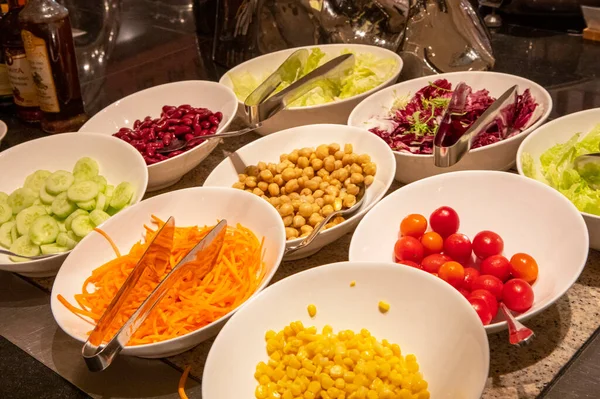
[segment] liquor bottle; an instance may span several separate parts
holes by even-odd
[[[37,122],[41,120],[42,114],[40,110],[35,86],[21,36],[21,32],[19,24],[19,15],[23,8],[25,0],[9,0],[9,11],[3,18],[1,22],[2,40],[2,49],[7,68],[9,80],[11,85],[13,98],[16,108],[16,113],[19,118],[27,122]]]
[[[11,106],[13,102],[12,88],[9,80],[7,67],[5,61],[4,53],[1,48],[1,43],[0,46],[0,107]],[[8,12],[7,4],[2,4],[2,14],[5,14],[4,8]],[[0,44],[2,41],[3,31],[0,29]],[[2,26],[2,22],[3,16],[0,16],[0,27]]]
[[[77,131],[87,119],[81,93],[71,26],[67,9],[54,0],[29,0],[19,16],[23,41],[33,76],[33,80],[37,90],[40,107],[43,113],[41,126],[44,131],[51,133],[57,133],[69,131]]]

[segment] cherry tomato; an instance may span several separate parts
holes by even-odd
[[[504,244],[502,238],[497,234],[491,231],[482,231],[475,236],[473,240],[473,250],[476,256],[481,259],[485,259],[488,257],[501,254],[504,248]]]
[[[420,238],[424,234],[427,229],[427,219],[423,216],[419,214],[410,214],[403,219],[400,225],[400,231],[402,236],[411,236],[416,238]]]
[[[461,288],[457,290],[468,300],[470,297],[470,291],[464,288]]]
[[[454,233],[458,231],[460,224],[459,217],[455,210],[447,206],[443,206],[435,210],[431,215],[429,220],[432,230],[438,233],[443,237],[447,237]]]
[[[529,283],[522,279],[517,278],[509,280],[504,286],[503,291],[503,301],[510,310],[521,313],[526,311],[532,306],[534,299],[534,293]]]
[[[507,258],[501,255],[493,255],[483,260],[480,266],[480,270],[481,274],[493,275],[499,279],[503,282],[507,281],[510,276],[510,264]]]
[[[498,311],[498,302],[496,298],[493,294],[486,290],[480,289],[471,292],[469,299],[470,298],[479,298],[484,300],[488,306],[492,315],[492,319],[495,317]]]
[[[534,258],[527,254],[523,253],[517,253],[511,257],[510,262],[510,272],[513,277],[522,279],[531,284],[537,279],[538,275],[538,267],[537,263]]]
[[[447,262],[452,260],[451,258],[445,255],[439,254],[432,254],[427,256],[423,259],[421,263],[423,270],[432,273],[437,273],[442,265]]]
[[[453,259],[459,262],[464,262],[470,259],[472,250],[472,246],[471,242],[467,236],[459,233],[455,233],[447,237],[444,241],[444,253],[449,256]]]
[[[493,317],[489,309],[487,304],[482,298],[473,297],[468,300],[471,304],[471,305],[478,315],[484,325],[488,325],[491,321]]]
[[[409,236],[405,236],[398,239],[394,247],[394,252],[397,260],[401,261],[405,260],[409,260],[418,263],[423,259],[424,253],[424,249],[422,245],[418,239]]]
[[[501,280],[494,276],[490,275],[482,275],[475,279],[472,285],[472,290],[477,290],[481,289],[486,290],[493,294],[497,300],[502,300],[502,294],[503,284]]]
[[[413,268],[423,269],[422,266],[415,262],[410,260],[396,260],[396,263],[401,264],[408,266],[415,267]]]
[[[464,280],[464,270],[463,266],[459,263],[454,261],[450,261],[443,264],[440,268],[438,272],[439,277],[450,284],[456,288],[460,288]]]
[[[443,249],[443,245],[444,241],[442,237],[437,233],[432,231],[433,232],[428,232],[423,235],[421,239],[421,242],[425,249],[425,254],[435,254],[440,253]]]
[[[476,269],[471,267],[468,267],[464,269],[465,274],[463,284],[463,288],[467,289],[468,290],[472,290],[472,285],[475,279],[479,277],[480,276],[480,272]]]

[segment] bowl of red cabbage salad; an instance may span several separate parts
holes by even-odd
[[[382,138],[394,151],[407,152],[414,154],[429,155],[433,153],[433,140],[444,113],[449,103],[453,93],[453,85],[447,79],[437,79],[419,90],[413,95],[397,99],[387,115],[372,117],[367,123],[370,131]],[[512,137],[524,131],[539,119],[541,113],[538,104],[528,88],[518,94],[516,105],[504,119],[509,123],[495,123],[487,130],[476,137],[471,148],[474,149],[490,145]],[[468,85],[467,107],[466,111],[459,120],[460,124],[466,130],[489,108],[496,99],[485,89],[476,90]]]

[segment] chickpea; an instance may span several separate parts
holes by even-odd
[[[307,158],[311,156],[311,153],[312,155],[314,151],[312,148],[306,147],[304,148],[302,148],[299,152],[299,156],[301,157],[305,157]]]
[[[371,159],[369,155],[367,154],[360,154],[358,158],[358,163],[362,165],[371,162]]]
[[[338,217],[333,218],[332,223],[334,223],[336,225],[341,223],[345,221],[344,217],[340,216],[336,216]]]
[[[356,197],[353,195],[349,195],[346,195],[343,201],[343,206],[347,208],[349,208],[356,204]]]
[[[334,197],[338,197],[340,192],[340,191],[336,186],[330,185],[325,189],[325,193],[328,194],[332,195]]]
[[[344,155],[345,154],[343,150],[338,150],[334,155],[335,160],[342,160]]]
[[[344,147],[344,151],[346,154],[350,154],[353,153],[353,148],[352,144],[345,144]]]
[[[333,227],[336,225],[332,222],[330,222],[325,225],[325,229],[328,229]]]
[[[320,223],[324,218],[320,215],[317,213],[313,213],[310,217],[308,221],[309,225],[313,226],[313,227]]]
[[[285,162],[283,161],[287,160],[288,154],[284,154],[286,153],[280,155],[280,162]]]
[[[289,194],[290,201],[291,200],[299,200],[300,198],[300,194],[296,192],[293,192]]]
[[[324,190],[328,187],[329,187],[329,183],[327,182],[323,182],[319,184],[319,189]]]
[[[303,169],[309,166],[309,161],[307,157],[305,156],[301,156],[300,158],[299,156],[297,163],[298,167],[303,168]]]
[[[256,196],[260,196],[264,195],[263,189],[262,191],[261,189],[257,187],[253,189],[253,194],[258,195]]]
[[[302,203],[299,199],[294,199],[296,200],[292,200],[291,203],[294,209],[294,212],[296,212],[300,209],[299,208]]]
[[[323,182],[327,182],[327,183],[331,184],[330,181],[332,180],[330,176],[328,175],[324,176],[323,177]]]
[[[269,184],[267,182],[261,181],[257,183],[258,189],[262,190],[263,192],[267,192]]]
[[[318,189],[319,185],[319,183],[313,179],[309,179],[311,180],[306,181],[304,185],[305,189],[308,189],[314,192],[314,190]]]
[[[268,170],[273,174],[271,175],[275,175],[277,172],[276,167],[278,166],[274,163],[269,163],[268,166]]]
[[[293,214],[294,210],[292,205],[290,204],[292,203],[284,203],[280,206],[279,211],[280,215],[284,217],[289,215]]]
[[[311,161],[311,165],[312,167],[315,171],[319,171],[323,166],[323,161],[320,159],[316,158]]]
[[[258,167],[254,165],[249,165],[251,166],[246,167],[245,173],[249,176],[253,176],[254,177],[258,176],[259,172]]]
[[[325,205],[325,201],[324,198],[320,197],[320,198],[315,199],[315,203],[318,207],[319,209],[323,207]]]
[[[304,202],[310,203],[311,204],[315,202],[315,198],[311,195],[307,195],[305,199],[304,198]]]
[[[266,170],[262,170],[259,175],[260,179],[265,182],[270,183],[273,181],[273,173],[268,169],[264,169]]]
[[[242,182],[235,182],[232,186],[232,187],[238,189],[242,189],[242,191],[245,187],[245,184]]]
[[[312,179],[314,176],[314,170],[312,167],[308,166],[303,169],[303,173],[308,179]]]
[[[327,162],[331,161],[333,162],[335,161],[335,157],[333,155],[329,155],[323,159],[324,163]]]
[[[250,176],[246,178],[245,183],[246,187],[252,189],[257,186],[257,181],[255,176]]]
[[[297,216],[294,216],[292,225],[296,228],[300,228],[306,224],[306,221],[304,217],[300,215],[295,215]]]
[[[267,169],[267,165],[266,163],[261,161],[257,165],[259,172],[260,172]]]
[[[351,184],[352,183],[356,185],[360,184],[364,181],[364,177],[362,174],[358,173],[352,173],[352,175],[350,177]]]
[[[353,164],[358,162],[358,155],[356,153],[352,153],[351,155],[350,153],[350,160],[351,160],[350,164]]]
[[[294,150],[293,152],[288,155],[287,160],[295,164],[296,163],[297,163],[299,157],[299,153],[298,150]]]
[[[252,193],[252,189],[248,188],[247,187],[244,191],[251,193]]]
[[[376,173],[377,168],[375,163],[371,162],[364,164],[363,170],[366,175],[374,176]]]
[[[333,143],[328,146],[330,154],[334,154],[340,150],[340,145],[336,143]]]
[[[329,172],[325,169],[320,169],[317,173],[317,175],[323,178],[324,180],[325,176],[329,176]]]
[[[277,184],[278,186],[282,186],[284,183],[283,179],[281,175],[282,174],[278,174],[273,177],[273,183]]]
[[[311,195],[313,191],[308,188],[303,188],[300,193],[300,195],[305,196]]]
[[[262,195],[261,198],[268,201],[269,199],[270,198],[265,195]]]
[[[293,168],[287,168],[283,170],[281,175],[284,181],[287,182],[293,179],[295,179],[296,175],[296,174]]]
[[[354,184],[349,184],[348,186],[347,184],[346,190],[349,195],[354,195],[356,196],[359,192],[360,190],[358,186]]]
[[[270,183],[268,186],[268,190],[269,194],[273,197],[278,196],[280,192],[279,186],[275,183]]]
[[[285,187],[286,186],[280,188],[280,194],[283,195],[287,195],[288,193],[286,191]]]
[[[338,211],[342,209],[343,201],[342,199],[338,197],[339,198],[335,198],[333,205],[333,209],[336,211]]]
[[[245,174],[239,174],[238,176],[239,182],[242,182],[243,183],[247,177],[247,175]]]
[[[309,157],[309,162],[310,162],[315,159],[317,159],[316,154],[313,152],[312,152]]]
[[[325,217],[334,212],[334,209],[332,205],[328,204],[329,205],[325,205],[321,210],[321,215]]]
[[[313,192],[313,196],[315,199],[323,197],[324,193],[324,191],[319,189],[314,191]]]
[[[337,179],[341,182],[345,181],[349,176],[349,172],[344,168],[341,168],[337,170]]]
[[[368,186],[372,184],[374,180],[374,176],[372,175],[367,175],[364,180],[364,184],[367,186]]]
[[[289,215],[282,218],[285,227],[291,226],[293,222],[293,216],[291,215]]]
[[[326,159],[324,162],[324,167],[326,171],[331,173],[332,172],[335,170],[335,161],[331,159]]]
[[[291,193],[295,192],[299,187],[298,181],[297,179],[293,179],[289,181],[288,181],[285,186],[285,189],[288,194]]]
[[[298,178],[302,176],[303,174],[303,169],[301,168],[297,167],[295,168],[294,169],[295,173],[295,177]]]
[[[324,203],[327,204],[333,204],[335,197],[333,195],[327,194],[323,196]]]
[[[290,203],[291,201],[290,197],[289,197],[286,195],[281,195],[279,198],[282,204],[285,203]]]
[[[304,234],[308,235],[309,234],[313,231],[313,227],[308,224],[306,224],[300,227],[301,234],[302,232],[303,236]]]
[[[362,174],[363,172],[363,170],[361,166],[355,163],[353,163],[350,168],[350,172],[351,174],[356,173]]]
[[[338,160],[334,161],[334,166],[336,170],[344,168],[343,167],[343,162],[341,160]]]
[[[313,212],[313,207],[311,204],[307,203],[302,203],[299,208],[298,211],[299,215],[305,218],[306,218],[310,217]]]
[[[275,207],[279,206],[282,203],[279,197],[271,197],[270,199],[269,197],[269,202]]]
[[[341,182],[337,179],[334,178],[329,181],[329,184],[335,186],[339,189],[343,188]]]
[[[286,235],[286,239],[290,240],[291,239],[297,238],[299,235],[298,230],[293,228],[287,227],[285,229]]]
[[[323,180],[321,176],[316,176],[312,178],[314,179],[312,180],[318,181],[316,182],[320,184]]]
[[[278,164],[277,163],[276,170],[277,174],[281,174],[285,168],[286,169],[288,167],[287,162],[283,162]]]
[[[315,152],[317,157],[318,158],[322,160],[329,155],[329,149],[327,145],[321,145],[319,146],[318,146]]]
[[[343,166],[345,166],[351,164],[351,158],[350,154],[344,154],[343,158],[342,159]]]

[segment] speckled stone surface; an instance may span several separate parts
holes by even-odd
[[[581,276],[571,289],[558,301],[539,315],[525,323],[537,333],[532,343],[528,346],[521,348],[511,346],[508,342],[507,331],[489,335],[491,353],[490,360],[490,372],[483,398],[487,399],[506,398],[535,398],[600,325],[600,252],[590,251],[587,264]],[[175,185],[169,188],[147,194],[146,198],[174,190],[192,187],[201,186],[208,175],[228,154],[261,137],[253,133],[223,141],[198,167],[186,175]],[[313,256],[296,261],[282,262],[272,282],[278,281],[295,273],[320,265],[348,260],[348,250],[352,234],[347,234],[337,241],[325,247]],[[205,360],[213,341],[212,339],[185,353],[167,360],[180,368],[192,364],[191,374],[196,378],[201,379]],[[52,278],[34,279],[37,284],[49,290],[53,282]],[[400,183],[394,182],[390,190],[392,192],[400,187]],[[232,128],[239,126],[236,122]]]

